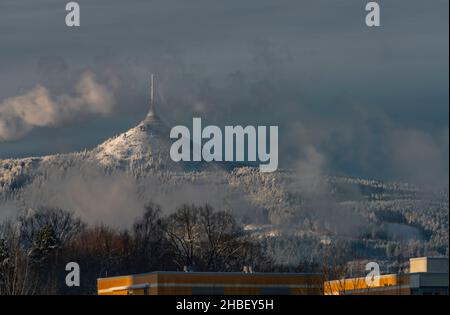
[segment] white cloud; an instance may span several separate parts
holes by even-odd
[[[8,141],[21,138],[33,129],[37,127],[41,127],[56,126],[83,115],[100,115],[105,116],[110,114],[113,110],[114,100],[113,94],[103,85],[99,84],[95,79],[95,75],[89,71],[85,71],[76,86],[76,95],[70,95],[66,94],[53,96],[45,86],[38,85],[34,88],[21,95],[9,98],[0,103],[0,141]]]

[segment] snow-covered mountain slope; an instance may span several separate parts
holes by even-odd
[[[91,153],[93,158],[101,165],[110,168],[114,168],[118,167],[135,169],[140,168],[145,170],[156,169],[160,170],[165,169],[174,171],[181,170],[180,165],[171,161],[169,157],[170,147],[169,129],[165,123],[157,116],[153,114],[146,117],[147,118],[135,127],[113,138],[109,139],[94,149]]]
[[[170,149],[172,142],[170,138],[170,128],[151,110],[146,118],[136,126],[120,134],[105,141],[93,149],[88,151],[51,155],[40,157],[33,157],[17,159],[8,159],[0,160],[0,191],[13,190],[21,187],[34,178],[51,169],[68,169],[76,164],[79,168],[81,163],[88,165],[95,165],[110,171],[118,170],[129,171],[134,174],[142,175],[153,171],[174,173],[223,169],[220,165],[212,163],[196,162],[173,162],[170,157]]]
[[[133,220],[140,212],[145,202],[154,201],[167,209],[173,209],[183,203],[210,203],[216,208],[233,210],[247,224],[258,226],[268,226],[269,231],[288,231],[292,235],[316,236],[321,240],[323,235],[358,239],[371,235],[380,239],[374,246],[387,246],[386,240],[417,239],[421,241],[420,250],[429,248],[443,254],[448,247],[448,217],[448,193],[440,194],[425,191],[404,183],[385,183],[378,181],[344,177],[325,176],[319,180],[320,186],[318,191],[301,191],[308,184],[297,171],[279,170],[273,173],[260,173],[258,168],[242,167],[226,169],[210,163],[176,163],[171,160],[169,152],[172,143],[168,126],[152,112],[141,123],[125,132],[102,143],[92,150],[72,153],[29,158],[0,160],[0,220],[3,214],[40,206],[54,206],[76,212],[89,220],[96,212],[105,220],[115,217],[122,217],[121,221]],[[263,232],[265,236],[279,234]]]

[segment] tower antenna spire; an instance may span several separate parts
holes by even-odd
[[[150,109],[148,115],[149,116],[155,116],[154,103],[154,75],[152,72],[151,76],[150,88]]]
[[[152,72],[151,77],[151,104],[153,108],[154,96],[154,75]]]

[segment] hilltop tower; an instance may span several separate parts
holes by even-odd
[[[154,84],[155,80],[154,79],[154,74],[151,74],[150,87],[150,108],[148,114],[147,113],[147,118],[155,118],[156,116],[154,101],[154,90],[155,92]]]
[[[150,79],[150,99],[149,110],[141,126],[142,130],[152,130],[153,133],[157,132],[161,132],[167,128],[160,118],[156,111],[156,98],[157,94],[155,86],[155,78],[154,74],[151,74]]]

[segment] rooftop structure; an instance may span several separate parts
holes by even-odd
[[[351,278],[329,281],[324,282],[324,291],[326,295],[344,295],[348,294],[365,295],[448,295],[449,280],[448,267],[448,257],[422,257],[418,258],[410,258],[410,264],[409,273],[399,274],[389,274],[379,276],[379,284],[369,286],[366,282],[364,277],[356,278]]]
[[[322,294],[323,290],[323,280],[322,275],[318,274],[288,273],[255,273],[233,272],[152,272],[150,273],[98,279],[98,294],[103,295],[315,295]]]

